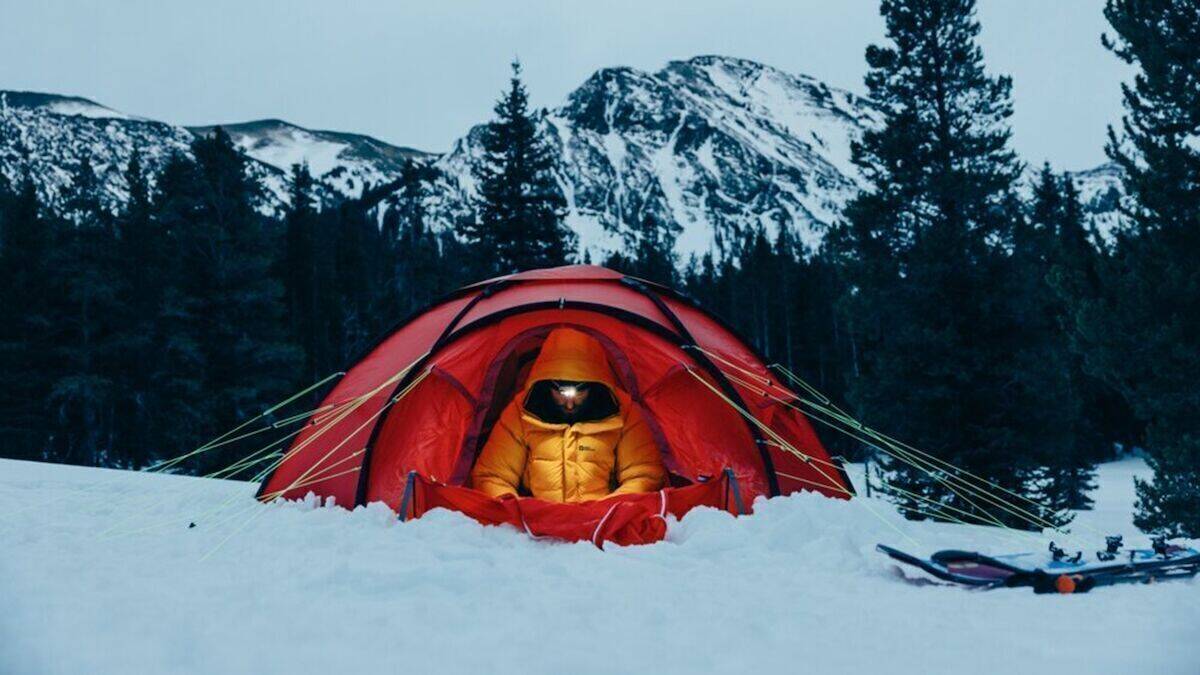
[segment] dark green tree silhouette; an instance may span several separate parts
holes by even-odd
[[[1108,0],[1104,13],[1116,34],[1104,42],[1122,60],[1139,68],[1132,85],[1123,85],[1125,112],[1120,131],[1110,129],[1107,152],[1120,167],[1126,198],[1123,205],[1129,226],[1117,232],[1114,251],[1102,267],[1102,292],[1079,303],[1076,320],[1081,350],[1091,371],[1103,375],[1125,395],[1140,418],[1148,422],[1146,445],[1155,478],[1138,482],[1138,511],[1135,523],[1146,531],[1200,537],[1200,423],[1195,414],[1200,408],[1200,270],[1200,145],[1195,140],[1200,137],[1200,4],[1170,0]]]
[[[522,82],[520,65],[514,61],[509,89],[494,107],[496,119],[483,128],[480,139],[484,155],[475,172],[479,196],[476,218],[461,223],[461,232],[472,248],[483,273],[505,274],[522,270],[565,264],[572,257],[575,246],[574,235],[564,223],[565,202],[553,174],[553,155],[550,148],[538,134],[537,121],[528,108],[528,95]]]
[[[1013,273],[1008,253],[1021,211],[1013,185],[1022,169],[1010,148],[1011,81],[985,73],[974,0],[884,0],[881,4],[889,44],[867,48],[867,88],[883,110],[883,126],[867,132],[853,147],[853,160],[867,179],[867,188],[847,207],[844,220],[829,237],[829,253],[840,265],[847,287],[841,299],[860,375],[850,383],[849,398],[861,418],[874,427],[1017,494],[1037,496],[1035,460],[1043,452],[1029,442],[1045,443],[1049,428],[1034,415],[1039,402],[1014,382],[1013,355],[1021,348],[1021,307],[1009,293]],[[1007,524],[1029,527],[1035,524],[1012,508],[986,508],[948,488],[942,476],[905,462],[883,458],[895,499],[910,514],[946,515],[933,505],[944,504],[982,519],[984,509]]]

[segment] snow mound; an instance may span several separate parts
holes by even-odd
[[[1149,587],[1115,587],[1080,596],[1036,596],[1026,591],[973,592],[907,579],[872,547],[881,541],[923,553],[952,546],[1016,551],[1046,545],[1040,536],[1013,543],[984,528],[907,522],[878,501],[862,499],[847,503],[805,494],[757,502],[754,516],[740,518],[702,508],[670,525],[668,540],[652,546],[622,548],[534,541],[511,527],[483,527],[456,513],[438,510],[405,524],[381,504],[349,511],[309,500],[258,506],[250,484],[0,460],[0,672],[11,673],[327,673],[357,671],[577,673],[642,671],[691,672],[989,672],[1056,673],[1196,673],[1195,626],[1200,623],[1200,583],[1185,582]],[[1082,515],[1080,527],[1124,532],[1132,546],[1146,543],[1128,525],[1133,475],[1145,474],[1144,463],[1130,460],[1103,466],[1095,511]]]

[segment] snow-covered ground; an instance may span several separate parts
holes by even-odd
[[[925,552],[947,547],[1008,551],[1045,547],[1046,539],[1011,540],[985,528],[906,522],[877,501],[840,502],[804,494],[757,503],[755,515],[739,519],[705,508],[671,525],[668,541],[651,546],[599,550],[589,545],[536,542],[514,529],[482,527],[453,512],[435,512],[405,525],[379,504],[352,512],[308,503],[256,505],[250,484],[0,460],[0,673],[220,673],[483,672],[568,673],[660,671],[866,673],[1200,673],[1200,582],[1102,588],[1080,596],[1036,596],[1026,589],[980,592],[908,581],[889,560],[872,550],[877,541]],[[1102,466],[1096,510],[1081,515],[1074,528],[1080,546],[1099,547],[1102,533],[1123,532],[1132,546],[1146,543],[1129,524],[1133,475],[1147,472],[1134,458]]]

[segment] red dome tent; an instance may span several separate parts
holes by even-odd
[[[518,522],[533,533],[530,516],[536,510],[543,532],[570,539],[588,538],[606,528],[600,539],[638,540],[640,536],[612,535],[613,503],[628,501],[660,514],[668,510],[678,515],[699,503],[742,511],[759,495],[773,496],[807,489],[848,499],[853,489],[837,462],[830,458],[802,414],[785,404],[796,396],[778,383],[760,356],[719,320],[668,289],[600,267],[580,265],[530,271],[471,285],[455,292],[399,324],[348,369],[306,423],[278,466],[259,488],[260,499],[299,498],[310,492],[348,506],[382,500],[406,518],[437,506],[455,508],[486,522]],[[661,494],[636,495],[584,504],[550,504],[531,499],[496,502],[468,488],[470,469],[499,412],[521,385],[526,371],[549,331],[566,325],[592,335],[604,346],[614,373],[651,424],[672,482]],[[641,539],[662,538],[657,529]],[[577,517],[588,526],[571,527]],[[625,519],[639,520],[632,508]]]

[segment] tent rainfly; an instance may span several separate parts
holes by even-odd
[[[436,507],[457,509],[487,524],[511,523],[534,535],[595,542],[643,543],[664,537],[666,512],[679,516],[698,504],[745,514],[755,499],[808,490],[848,499],[854,492],[839,462],[829,456],[803,414],[793,405],[798,396],[781,384],[762,357],[723,322],[670,289],[597,266],[578,265],[523,272],[464,287],[399,323],[354,362],[313,412],[279,464],[258,489],[260,500],[301,498],[310,492],[348,507],[382,500],[407,520]],[[569,327],[592,336],[603,346],[617,382],[648,421],[670,476],[669,486],[658,492],[573,504],[551,503],[531,498],[494,500],[470,488],[470,471],[502,408],[520,388],[546,336],[557,327]]]

